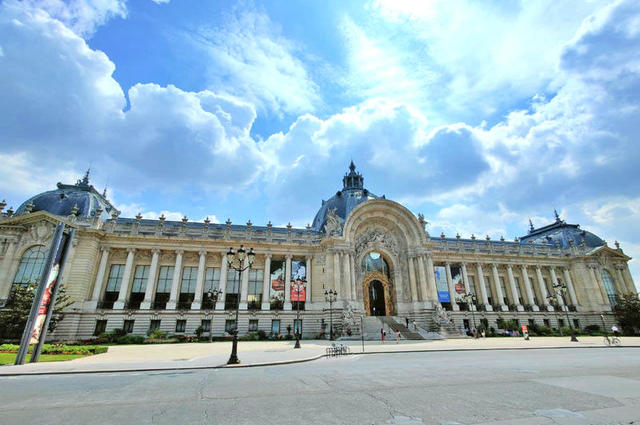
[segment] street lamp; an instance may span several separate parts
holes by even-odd
[[[242,282],[242,273],[251,267],[254,261],[255,255],[251,247],[248,254],[243,247],[242,244],[236,253],[231,247],[226,255],[226,258],[229,268],[239,272],[239,282]],[[239,326],[239,316],[240,294],[240,285],[238,285],[238,290],[237,294],[235,318],[235,328],[233,331],[232,351],[227,364],[239,364],[240,362],[237,356],[238,330]]]
[[[558,328],[560,335],[560,336],[564,336],[562,331],[562,327],[559,325],[558,312],[557,314],[559,305],[557,299],[557,295],[558,294],[554,295],[549,294],[546,298],[546,299],[551,306],[553,306],[554,310],[554,316],[558,324]],[[555,294],[555,289],[554,292]]]
[[[327,289],[329,290],[325,290],[324,295],[326,301],[329,302],[330,306],[330,340],[333,341],[334,339],[333,334],[332,313],[332,305],[337,299],[337,291],[333,289]]]
[[[305,286],[304,285],[305,280],[296,280],[293,287],[293,291],[296,292],[297,297],[296,306],[297,313],[296,314],[296,321],[298,327],[294,326],[294,330],[296,341],[295,346],[294,344],[294,349],[298,349],[301,348],[300,343],[301,324],[300,319],[300,295],[304,290]]]
[[[563,303],[564,310],[566,315],[567,321],[569,324],[571,336],[571,342],[579,342],[575,334],[574,329],[569,317],[568,310],[568,306]],[[562,297],[566,293],[567,289],[566,285],[560,282],[556,283],[558,284],[553,285],[553,289],[557,296]]]
[[[208,301],[211,307],[211,311],[209,335],[209,342],[211,343],[212,341],[213,327],[215,307],[219,297],[222,292],[220,289],[217,288],[214,290],[209,289],[207,293]]]
[[[462,299],[466,302],[470,309],[472,314],[473,330],[473,332],[474,338],[478,338],[478,334],[475,321],[475,316],[474,312],[475,308],[475,304],[477,299],[475,294],[469,292],[462,296]]]

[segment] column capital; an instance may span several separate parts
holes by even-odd
[[[176,255],[180,255],[184,254],[185,250],[183,249],[176,249],[175,252]]]
[[[445,261],[445,265],[447,266],[451,266],[451,261],[447,261],[449,260]]]
[[[199,251],[199,255],[202,256],[206,256],[208,251],[205,249],[200,249]]]
[[[305,260],[310,261],[313,259],[313,255],[306,255],[305,258]]]
[[[110,248],[109,246],[101,246],[100,249],[103,252],[109,252]]]
[[[507,269],[512,271],[512,265],[511,263],[507,263],[506,265]]]
[[[288,260],[292,260],[293,258],[293,254],[289,253],[288,252],[285,256],[285,259]]]
[[[136,252],[136,248],[131,247],[127,247],[129,248],[126,248],[126,251],[129,253],[134,253]]]
[[[152,248],[151,250],[152,254],[157,254],[159,255],[162,251],[161,249],[157,248]]]
[[[264,254],[265,256],[265,258],[271,259],[273,255],[271,252],[268,252]]]

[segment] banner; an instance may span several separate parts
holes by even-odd
[[[273,280],[272,281],[272,287],[273,291],[283,291],[285,288],[285,282],[280,275],[277,279]]]
[[[438,301],[442,303],[443,302],[451,302],[450,296],[446,279],[446,271],[445,267],[441,266],[434,266],[434,270],[436,285],[438,296]]]
[[[296,281],[291,283],[291,301],[294,302],[298,301],[303,303],[306,299],[306,288],[303,282],[299,281]]]
[[[57,279],[60,266],[59,264],[55,264],[53,268],[51,269],[37,313],[29,344],[37,344],[39,341],[50,304],[54,287]]]

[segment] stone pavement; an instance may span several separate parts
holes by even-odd
[[[203,343],[161,344],[110,346],[107,353],[91,356],[70,361],[6,366],[0,367],[0,376],[29,374],[84,373],[155,370],[200,369],[225,367],[231,350],[231,342]],[[429,341],[387,341],[383,344],[379,341],[365,341],[364,354],[403,352],[531,349],[566,348],[591,348],[604,347],[603,337],[579,337],[579,342],[571,342],[568,337],[533,337],[528,341],[518,338],[506,338],[464,339]],[[240,367],[272,365],[315,360],[323,356],[331,343],[324,340],[302,340],[300,349],[293,349],[294,341],[239,341],[238,346],[238,356],[241,361]],[[640,337],[622,337],[622,345],[626,347],[640,347]],[[362,341],[342,341],[350,347],[351,353],[362,353]]]

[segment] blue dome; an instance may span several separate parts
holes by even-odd
[[[361,174],[355,172],[355,166],[352,160],[349,168],[350,172],[343,177],[343,189],[327,200],[322,202],[322,206],[317,213],[313,221],[312,229],[316,231],[323,231],[326,223],[326,217],[329,210],[335,209],[337,215],[343,225],[346,219],[352,210],[360,204],[368,200],[380,198],[363,188],[363,178]]]
[[[75,185],[56,184],[58,189],[41,193],[27,200],[16,210],[16,214],[23,214],[29,212],[46,211],[53,214],[61,216],[67,216],[71,214],[75,206],[77,209],[77,217],[96,217],[99,208],[100,212],[101,219],[108,219],[116,209],[104,196],[97,192],[93,186],[89,184],[89,171],[81,181],[80,179]]]
[[[520,238],[520,242],[529,242],[550,244],[564,248],[570,247],[570,241],[575,245],[581,246],[582,245],[593,248],[605,245],[605,242],[598,236],[588,231],[580,229],[580,226],[575,224],[568,224],[556,214],[556,221],[552,224],[535,229],[531,223],[529,234]]]

